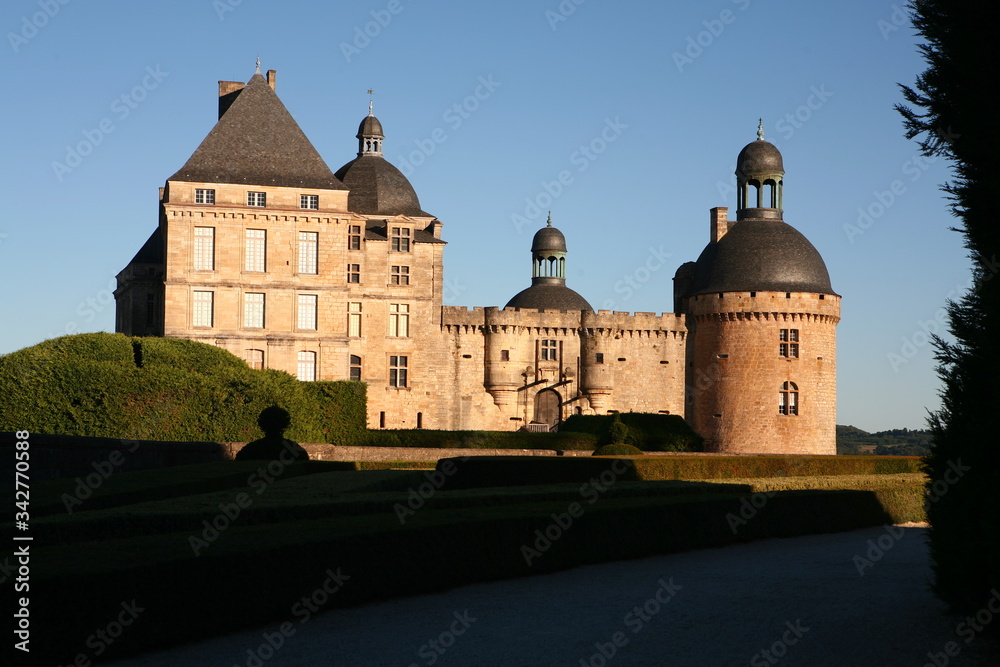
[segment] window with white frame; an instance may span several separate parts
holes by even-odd
[[[264,328],[265,302],[265,295],[262,293],[246,293],[244,296],[244,328]]]
[[[397,252],[410,252],[411,232],[410,228],[399,227],[393,227],[391,233],[391,250]]]
[[[410,285],[410,266],[391,266],[390,282],[394,285]]]
[[[251,191],[247,193],[247,205],[254,207],[266,207],[266,193]]]
[[[194,227],[194,245],[193,262],[195,271],[214,271],[214,254],[215,228],[211,227]]]
[[[195,190],[195,204],[215,204],[215,189],[201,189],[199,188]]]
[[[316,369],[317,365],[316,360],[317,356],[315,351],[299,351],[297,361],[297,379],[301,381],[316,381]]]
[[[389,336],[402,337],[409,337],[409,304],[390,304],[389,313]]]
[[[546,339],[541,341],[541,359],[545,361],[555,361],[557,358],[557,341],[555,340]]]
[[[779,414],[786,415],[798,415],[799,400],[799,394],[797,385],[792,382],[784,382],[779,393]]]
[[[362,328],[361,322],[362,314],[362,306],[361,302],[348,302],[348,337],[360,337]]]
[[[319,195],[304,195],[300,195],[300,209],[319,210]]]
[[[356,284],[360,282],[360,264],[347,264],[347,282]]]
[[[787,358],[799,358],[799,329],[779,329],[779,356]]]
[[[349,379],[352,381],[361,381],[362,373],[362,360],[360,356],[354,355],[350,355],[349,364]]]
[[[266,230],[256,229],[245,229],[245,254],[244,271],[249,272],[264,272],[266,267]]]
[[[348,225],[348,250],[361,250],[361,225]]]
[[[193,305],[192,312],[192,326],[197,327],[213,327],[214,303],[214,292],[210,291],[194,291],[192,301]]]
[[[318,295],[300,294],[297,299],[297,328],[301,330],[317,330],[317,305]]]
[[[244,355],[244,359],[251,368],[259,370],[264,368],[264,351],[259,349],[246,349]]]
[[[318,274],[318,232],[299,232],[298,274]]]
[[[395,387],[408,387],[408,356],[390,356],[389,371],[389,385]]]

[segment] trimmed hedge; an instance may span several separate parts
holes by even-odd
[[[739,478],[760,478],[794,476],[856,475],[881,475],[922,472],[922,459],[918,457],[885,457],[829,455],[766,455],[744,456],[680,456],[644,456],[635,460],[636,469],[640,479],[649,480],[681,479],[696,480]]]
[[[572,415],[559,426],[560,432],[590,433],[604,438],[601,444],[613,442],[609,436],[613,424],[619,421],[628,428],[626,442],[644,451],[660,451],[695,452],[702,451],[703,438],[695,433],[681,416],[673,415],[628,412],[611,415]]]
[[[0,357],[0,431],[28,430],[36,433],[169,441],[251,441],[261,436],[255,420],[264,408],[276,404],[290,411],[292,424],[285,436],[295,441],[356,444],[366,429],[366,385],[355,382],[300,382],[288,373],[271,369],[254,370],[236,356],[213,346],[183,339],[130,337],[120,334],[95,333],[63,336]]]
[[[597,446],[597,436],[593,434],[574,432],[560,432],[539,433],[523,431],[454,431],[423,429],[399,430],[371,430],[363,434],[357,444],[365,446],[382,447],[443,448],[470,449],[534,449],[591,451]]]
[[[617,455],[636,456],[643,456],[643,451],[632,445],[625,443],[610,443],[597,448],[592,455],[599,456],[613,456]]]

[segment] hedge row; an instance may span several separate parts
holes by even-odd
[[[918,457],[826,456],[814,455],[699,456],[679,456],[637,457],[635,461],[638,477],[642,480],[756,478],[795,476],[858,475],[878,475],[922,472],[922,459]]]
[[[339,573],[349,577],[330,599],[329,606],[347,606],[390,597],[431,592],[473,582],[549,572],[585,564],[644,557],[688,549],[721,546],[751,539],[836,531],[886,523],[894,519],[875,492],[850,491],[780,492],[735,532],[729,517],[740,513],[743,499],[737,496],[714,499],[605,499],[589,507],[553,539],[544,537],[553,512],[566,512],[565,502],[417,513],[402,526],[394,514],[281,522],[261,526],[231,527],[220,540],[195,559],[183,533],[44,548],[32,555],[38,573],[32,580],[33,657],[51,665],[86,651],[85,641],[102,619],[115,619],[123,601],[134,601],[144,610],[138,621],[111,646],[105,657],[117,657],[183,641],[189,642],[245,628],[286,621],[296,602]]]
[[[60,337],[0,357],[0,431],[28,430],[37,433],[170,441],[251,441],[262,435],[255,421],[263,408],[277,404],[291,412],[292,424],[286,436],[296,441],[355,444],[366,430],[366,405],[365,384],[348,382],[301,382],[286,372],[271,369],[254,370],[236,356],[213,346],[182,339],[128,337],[121,334],[94,333]]]
[[[539,433],[523,431],[454,431],[423,429],[410,430],[368,430],[361,438],[359,444],[366,446],[428,448],[487,449],[532,449],[592,451],[597,445],[598,435],[578,432],[560,432]]]
[[[662,451],[693,452],[702,451],[703,438],[694,432],[683,418],[677,415],[627,412],[610,415],[573,415],[560,425],[560,432],[573,432],[594,434],[600,438],[600,444],[608,444],[614,441],[608,437],[612,424],[619,421],[627,427],[626,443],[635,446],[644,451]]]

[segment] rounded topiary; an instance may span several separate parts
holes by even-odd
[[[601,446],[592,453],[596,456],[619,455],[625,455],[629,456],[636,455],[644,455],[643,451],[632,445],[625,443],[612,443]]]
[[[610,444],[626,444],[629,433],[629,429],[628,426],[620,421],[614,421],[609,428]]]

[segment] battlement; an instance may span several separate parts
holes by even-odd
[[[691,314],[698,320],[707,317],[735,320],[750,319],[773,319],[777,320],[818,319],[830,320],[835,324],[840,320],[840,305],[841,297],[836,295],[800,292],[749,291],[751,292],[728,292],[696,295],[690,298],[689,307]]]

